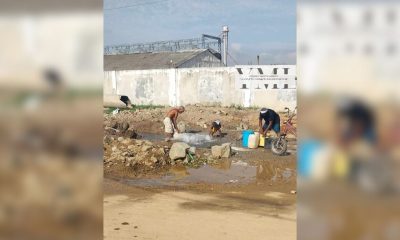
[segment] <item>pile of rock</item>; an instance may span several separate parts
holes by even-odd
[[[134,129],[130,125],[128,122],[120,122],[113,120],[115,121],[111,121],[108,125],[105,126],[105,135],[110,135],[119,136],[127,138],[137,138],[138,135]]]
[[[169,163],[167,154],[167,150],[163,147],[158,146],[154,145],[150,141],[142,140],[135,140],[127,138],[119,137],[116,140],[114,137],[106,136],[104,140],[105,152],[104,157],[104,161],[105,167],[111,167],[115,165],[120,165],[127,167],[142,167],[150,169],[153,169],[157,167],[163,166]]]

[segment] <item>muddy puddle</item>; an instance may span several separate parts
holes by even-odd
[[[205,165],[198,168],[191,168],[179,165],[177,166],[172,166],[168,173],[164,176],[156,178],[124,179],[120,179],[120,181],[126,184],[135,186],[146,187],[179,186],[194,184],[246,184],[263,181],[270,181],[275,182],[280,181],[286,182],[297,176],[294,170],[286,168],[279,168],[270,163],[264,163],[256,165],[251,165],[245,161],[237,160],[222,160],[221,162],[215,165]]]
[[[120,180],[125,183],[131,185],[147,187],[156,186],[179,186],[191,184],[205,183],[206,184],[246,184],[252,182],[256,179],[257,171],[257,166],[252,166],[242,161],[223,160],[220,164],[211,166],[212,165],[205,165],[198,168],[191,168],[179,165],[180,166],[172,166],[168,174],[160,178],[142,179],[126,179]]]

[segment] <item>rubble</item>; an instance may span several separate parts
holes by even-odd
[[[153,169],[168,164],[169,160],[166,152],[163,147],[157,146],[148,141],[137,140],[120,137],[116,140],[108,136],[108,140],[104,142],[105,149],[104,158],[103,162],[104,162],[105,167],[109,168],[112,167],[123,166],[127,168],[143,167],[146,169]]]

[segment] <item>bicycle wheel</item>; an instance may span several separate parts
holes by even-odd
[[[286,153],[287,149],[287,140],[283,138],[277,138],[273,140],[272,139],[271,150],[272,152],[277,155],[282,155]]]

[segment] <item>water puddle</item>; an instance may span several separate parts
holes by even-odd
[[[257,167],[249,165],[247,162],[242,161],[223,160],[219,164],[211,166],[212,165],[205,165],[199,168],[190,168],[183,166],[175,166],[171,167],[170,172],[165,176],[159,178],[145,179],[125,179],[123,180],[126,184],[145,187],[164,186],[181,186],[189,184],[196,184],[200,183],[211,184],[247,184],[255,181],[257,176]]]
[[[141,139],[151,141],[163,141],[165,140],[165,136],[159,134],[151,133],[142,133],[138,134],[140,135],[139,139]]]

